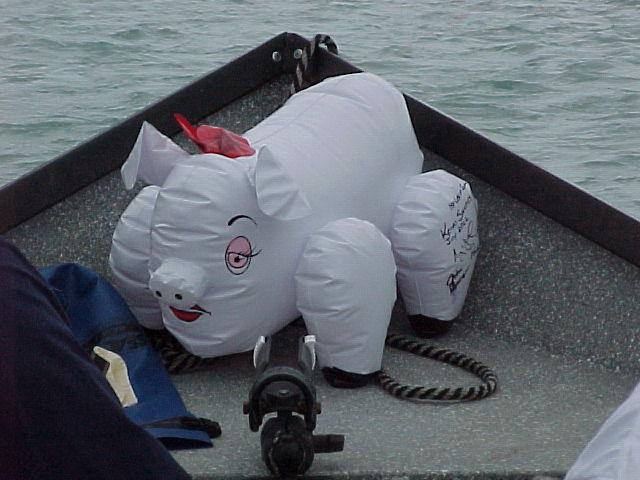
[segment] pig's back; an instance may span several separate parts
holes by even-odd
[[[394,205],[408,178],[420,172],[423,158],[416,139],[402,94],[387,82],[370,73],[358,73],[328,79],[295,95],[279,110],[249,131],[245,135],[256,149],[266,145],[297,184],[312,208],[318,225],[337,218],[356,217],[370,221],[387,234]]]

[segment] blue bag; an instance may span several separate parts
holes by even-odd
[[[164,443],[169,448],[181,448],[199,446],[212,446],[211,439],[220,435],[220,427],[216,422],[194,417],[186,408],[178,392],[169,377],[158,354],[153,348],[143,330],[118,292],[103,278],[96,273],[78,264],[68,263],[39,270],[42,275],[63,306],[71,322],[70,326],[75,337],[88,353],[92,354],[94,346],[98,346],[117,354],[124,360],[128,370],[130,382],[138,403],[124,408],[128,417]]]

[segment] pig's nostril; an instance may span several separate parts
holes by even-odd
[[[155,295],[158,297],[162,297],[162,293],[159,291],[155,291]]]
[[[175,298],[178,300],[182,300],[183,298],[184,297],[180,294],[175,294]]]

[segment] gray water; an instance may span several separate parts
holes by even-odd
[[[284,30],[310,36],[319,32],[332,34],[346,60],[386,78],[404,91],[432,105],[519,154],[636,217],[640,217],[640,2],[591,0],[529,1],[339,1],[177,1],[147,0],[143,2],[110,0],[20,2],[15,0],[0,1],[0,184],[10,181],[250,49]]]

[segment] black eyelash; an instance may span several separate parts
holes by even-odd
[[[231,251],[227,253],[230,254],[240,255],[246,258],[252,258],[256,256],[262,252],[262,249],[254,253],[239,252],[235,252]]]

